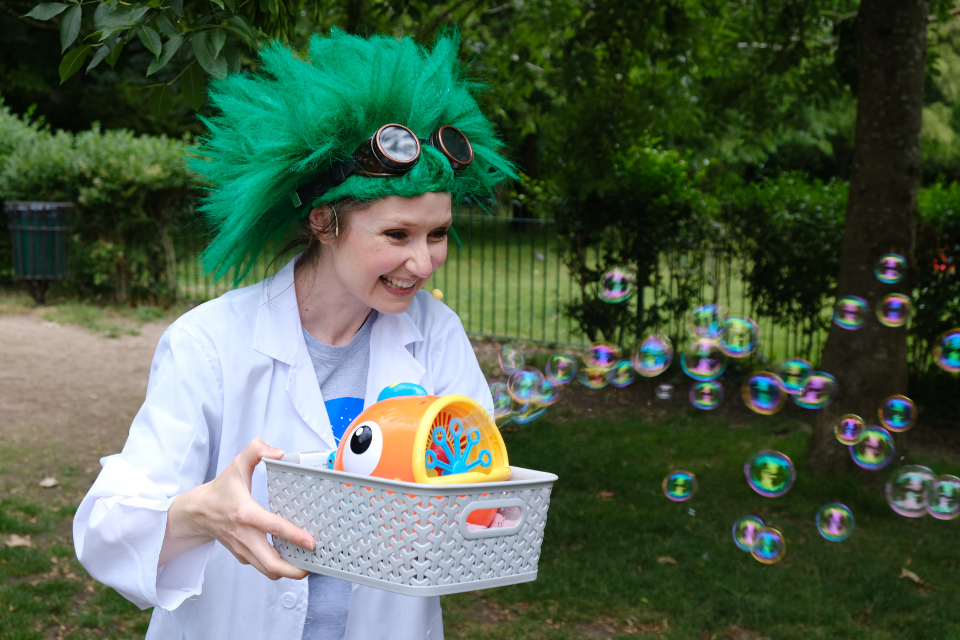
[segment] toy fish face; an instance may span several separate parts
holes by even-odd
[[[509,478],[510,470],[505,446],[494,422],[482,407],[470,398],[453,395],[441,397],[429,396],[389,398],[376,403],[363,411],[345,431],[336,455],[334,469],[356,474],[424,484],[446,484],[499,481]]]

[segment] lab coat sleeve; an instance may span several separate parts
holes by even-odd
[[[189,597],[200,593],[206,563],[214,542],[208,543],[175,559],[158,570],[157,565],[165,530],[167,510],[175,497],[211,478],[216,463],[210,459],[219,442],[223,403],[222,384],[218,359],[210,346],[203,345],[177,323],[162,336],[152,364],[145,402],[134,420],[123,452],[102,459],[103,469],[79,507],[74,520],[74,539],[77,556],[92,577],[113,588],[141,608],[156,606],[172,611]]]
[[[492,396],[487,382],[481,370],[471,343],[458,317],[452,313],[448,316],[442,341],[431,350],[431,367],[435,374],[433,378],[435,386],[434,395],[441,396],[451,394],[463,395],[474,399],[492,416],[494,412]]]

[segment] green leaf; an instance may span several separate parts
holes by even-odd
[[[221,8],[222,9],[224,9],[225,8],[222,0],[211,0],[211,2],[215,4]]]
[[[166,66],[182,45],[184,40],[183,36],[179,35],[169,39],[163,48],[163,55],[157,60],[152,61],[149,66],[146,75],[149,76]]]
[[[183,9],[183,0],[171,0],[171,8],[176,15],[182,17],[184,16]]]
[[[257,39],[256,34],[244,18],[238,15],[233,15],[224,23],[221,26],[236,33],[241,36],[250,47],[255,47]]]
[[[182,94],[185,100],[195,111],[199,111],[203,104],[205,99],[205,77],[202,69],[197,64],[190,64],[181,77],[181,88]]]
[[[236,11],[236,7],[235,0],[224,0],[226,6],[229,11],[234,12]]]
[[[214,59],[218,57],[226,39],[226,30],[219,28],[211,30],[210,41],[212,45],[213,55]]]
[[[148,50],[154,54],[155,58],[159,58],[162,48],[161,40],[159,34],[154,30],[148,26],[144,25],[140,29],[138,34],[141,41]]]
[[[79,33],[82,15],[82,10],[80,5],[74,5],[67,9],[61,21],[60,30],[61,43],[62,47],[61,54],[75,41]]]
[[[197,60],[207,73],[216,78],[220,79],[226,76],[226,61],[222,58],[216,58],[213,56],[205,33],[201,32],[194,35],[192,40],[193,50]]]
[[[77,71],[81,68],[91,48],[89,44],[71,50],[65,55],[59,67],[59,73],[62,84]]]
[[[152,90],[148,99],[148,106],[152,114],[160,118],[164,117],[169,111],[172,105],[173,97],[169,85],[162,85]]]
[[[88,73],[94,68],[99,65],[99,63],[105,59],[111,51],[108,47],[104,45],[99,47],[90,63],[86,69],[86,73]]]
[[[174,23],[170,21],[168,17],[163,12],[156,14],[156,24],[160,31],[165,35],[170,38],[178,36],[179,33]]]
[[[124,45],[124,41],[117,41],[114,46],[110,49],[110,53],[106,57],[105,59],[108,65],[112,68],[114,68],[118,60]]]
[[[27,17],[42,21],[48,20],[66,10],[69,5],[62,3],[41,3],[32,9],[25,17]]]
[[[108,15],[111,10],[110,5],[105,2],[99,2],[95,11],[94,16],[94,23],[97,25],[101,24],[104,18]]]

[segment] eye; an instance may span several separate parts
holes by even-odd
[[[384,235],[394,240],[403,240],[407,237],[407,233],[403,230],[389,230],[384,232]]]
[[[361,475],[371,475],[379,463],[383,446],[383,438],[379,425],[373,421],[365,421],[356,427],[349,436],[349,440],[343,450],[343,467],[346,472]]]
[[[447,237],[448,233],[448,229],[444,228],[440,228],[433,231],[430,235],[433,239],[441,240]]]

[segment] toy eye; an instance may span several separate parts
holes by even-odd
[[[379,425],[373,421],[365,421],[356,427],[350,435],[349,440],[343,451],[343,467],[346,472],[361,475],[371,475],[376,468],[380,460],[383,446],[383,438]]]

